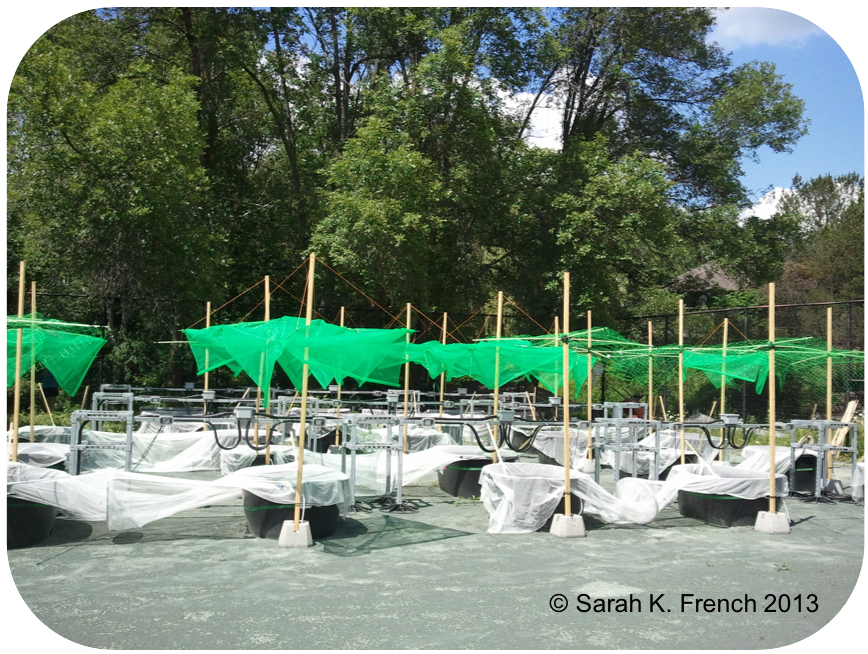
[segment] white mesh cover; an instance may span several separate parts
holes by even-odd
[[[748,446],[742,449],[742,453],[745,459],[735,467],[769,473],[770,449],[769,445],[764,446]],[[791,454],[790,446],[776,446],[775,453],[776,473],[781,474],[787,473],[790,469],[793,458]],[[793,455],[796,459],[803,454],[816,457],[816,452],[811,450],[797,449]]]
[[[851,492],[854,502],[859,505],[864,505],[865,491],[864,493],[865,483],[865,462],[858,462],[856,468],[856,469],[851,482]]]
[[[243,469],[214,481],[199,481],[112,470],[103,470],[72,477],[64,472],[10,462],[7,474],[7,495],[58,507],[71,517],[91,521],[107,521],[110,530],[139,527],[149,522],[181,512],[238,497],[241,490],[246,490],[267,500],[282,504],[294,504],[297,469],[296,463]],[[303,467],[302,495],[305,506],[339,505],[342,515],[349,506],[349,478],[340,472],[312,464]]]
[[[629,477],[619,480],[614,496],[595,482],[592,477],[576,470],[570,470],[571,492],[581,497],[584,503],[584,512],[596,515],[606,522],[617,524],[645,524],[652,521],[658,513],[677,497],[678,490],[751,499],[765,497],[769,490],[769,477],[753,471],[701,463],[674,467],[665,483]],[[501,463],[483,467],[481,475],[482,500],[490,516],[489,533],[526,533],[538,530],[551,516],[564,493],[564,473],[562,469],[540,464],[516,463]],[[789,493],[785,475],[776,475],[776,493],[783,498]]]

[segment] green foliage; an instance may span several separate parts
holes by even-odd
[[[787,221],[791,226],[791,255],[785,265],[780,283],[782,302],[816,302],[864,298],[864,179],[855,173],[838,176],[824,175],[805,182],[797,175],[793,181],[793,191],[784,195],[772,220]]]
[[[593,308],[599,325],[625,314],[667,311],[675,298],[659,288],[680,273],[714,258],[749,286],[778,276],[786,250],[799,240],[791,210],[769,222],[738,222],[738,207],[747,204],[738,161],[766,145],[779,152],[791,149],[805,129],[801,103],[771,66],[760,62],[736,68],[708,37],[715,20],[708,8],[571,8],[547,10],[491,7],[229,8],[110,8],[77,14],[53,27],[27,52],[12,83],[7,116],[9,139],[8,272],[24,257],[42,292],[83,296],[46,300],[53,316],[109,326],[103,373],[112,381],[177,384],[192,377],[192,360],[177,346],[157,345],[203,317],[205,300],[221,306],[263,279],[284,280],[311,250],[379,303],[396,312],[408,301],[425,311],[476,311],[500,290],[542,323],[559,313],[562,271],[572,271],[574,309]],[[344,305],[357,325],[384,326],[370,304],[331,273],[317,274],[318,308],[332,316]],[[538,108],[555,100],[562,109],[562,146],[558,151],[530,147],[523,139]],[[813,244],[811,260],[830,273],[826,285],[846,274],[829,262],[843,238],[830,231]],[[298,274],[273,294],[273,315],[297,314],[303,281]],[[214,316],[219,323],[262,318],[261,309],[249,294]],[[852,275],[833,292],[852,292],[858,276]]]

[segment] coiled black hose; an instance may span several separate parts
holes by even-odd
[[[489,453],[495,452],[495,448],[489,449],[484,446],[477,430],[471,425],[467,423],[463,423],[474,433],[475,439],[478,445],[484,452]],[[497,447],[503,447],[504,443],[504,429],[498,429]]]
[[[518,447],[514,447],[510,438],[506,442],[508,448],[517,453],[524,453],[531,449],[537,435],[545,425],[540,425],[533,430],[525,443]],[[523,433],[522,431],[517,433]]]
[[[212,423],[208,421],[204,421],[205,425],[213,430],[215,435],[215,441],[217,445],[220,449],[229,451],[234,449],[240,444],[241,440],[240,425],[238,436],[234,443],[231,446],[227,447],[222,444],[219,437],[219,431],[222,431],[216,429]],[[230,431],[228,430],[221,430],[224,431]]]
[[[742,429],[743,437],[741,444],[736,444],[735,438],[738,431],[737,426],[731,426],[723,427],[723,437],[720,444],[716,444],[712,439],[710,432],[705,426],[697,425],[705,434],[708,442],[715,450],[722,450],[728,447],[737,450],[741,450],[749,444],[754,434],[756,428],[752,428]]]

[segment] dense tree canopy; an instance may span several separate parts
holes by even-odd
[[[709,8],[679,8],[119,8],[81,13],[54,26],[26,53],[13,82],[9,102],[9,271],[24,257],[41,289],[93,298],[91,310],[120,329],[112,336],[142,351],[142,368],[157,361],[143,345],[195,321],[205,300],[224,303],[268,274],[282,280],[312,251],[378,303],[396,310],[409,301],[425,311],[475,311],[502,289],[529,313],[547,322],[559,310],[559,278],[565,269],[573,272],[575,310],[594,309],[604,318],[637,311],[665,280],[712,258],[754,285],[777,275],[789,244],[773,223],[739,222],[738,213],[748,204],[739,162],[763,146],[788,151],[807,130],[802,103],[769,63],[757,62],[736,68],[707,37],[715,21]],[[531,147],[526,138],[542,106],[558,107],[562,141],[557,149]],[[328,272],[318,280],[318,306],[372,306]],[[117,316],[112,298],[124,298]]]

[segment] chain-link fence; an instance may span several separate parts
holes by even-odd
[[[813,337],[826,341],[828,309],[832,314],[832,344],[834,348],[862,350],[864,346],[864,300],[777,306],[775,314],[776,339],[792,337]],[[725,327],[729,343],[741,341],[768,341],[768,307],[760,306],[728,309],[684,312],[684,345],[722,345]],[[777,394],[776,411],[779,420],[809,419],[813,416],[826,418],[826,378],[795,373],[788,376]],[[745,421],[765,422],[768,418],[768,386],[758,395],[752,384],[735,381],[727,386],[724,399],[726,411],[740,414]],[[648,341],[648,325],[651,321],[654,345],[678,344],[678,314],[666,314],[622,320],[621,333],[626,337],[643,343]],[[832,415],[839,418],[850,400],[864,401],[864,367],[846,365],[833,368]],[[720,391],[709,384],[703,373],[688,371],[685,387],[686,414],[709,413],[714,405],[716,413],[720,411]],[[677,381],[669,381],[655,389],[671,413],[678,400]]]
[[[108,340],[84,382],[94,388],[104,382],[126,382],[134,379],[140,385],[177,386],[197,379],[195,362],[185,344],[180,330],[191,326],[204,327],[205,303],[161,298],[107,298],[65,294],[38,293],[38,310],[46,316],[93,325],[114,326],[102,332]],[[826,341],[827,309],[832,308],[832,341],[835,349],[864,349],[864,300],[776,306],[776,338],[811,336]],[[768,308],[762,306],[685,312],[684,345],[721,345],[726,318],[728,342],[768,340]],[[777,394],[777,415],[784,420],[826,416],[826,380],[790,374]],[[661,399],[671,418],[677,411],[678,395],[677,380],[654,380],[654,398],[649,399],[647,385],[626,384],[605,374],[595,382],[594,401],[636,399],[655,403],[655,415],[661,415]],[[650,320],[654,345],[669,345],[678,343],[678,314],[628,318],[613,326],[626,338],[647,344]],[[496,307],[493,301],[477,313],[448,312],[448,342],[466,342],[495,335]],[[757,395],[753,385],[735,381],[727,386],[724,399],[726,411],[738,413],[747,421],[766,422],[768,414],[768,389]],[[842,366],[833,369],[833,416],[840,417],[849,400],[864,401],[864,367]],[[403,327],[406,313],[400,309],[385,309],[367,302],[345,307],[347,327]],[[688,371],[685,389],[686,414],[720,412],[720,393],[701,372]],[[212,315],[212,325],[264,319],[263,289],[254,289]],[[552,332],[554,326],[547,320],[533,318],[507,300],[504,305],[503,336]],[[443,313],[422,314],[414,308],[411,319],[416,341],[441,340]],[[303,288],[272,288],[271,316],[298,315]],[[340,306],[318,305],[315,316],[335,323],[339,320]],[[238,384],[229,371],[214,371],[211,383],[214,387]],[[421,371],[410,380],[421,388],[432,382]],[[17,306],[17,292],[7,291],[8,307]],[[573,329],[583,327],[583,316],[577,316]],[[276,384],[288,383],[278,371]]]

